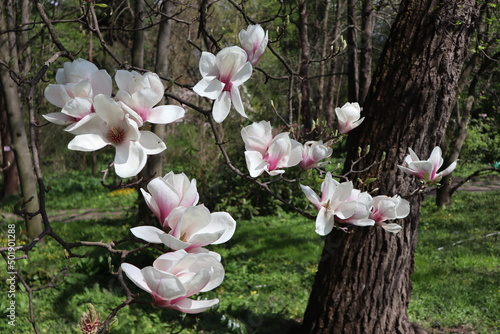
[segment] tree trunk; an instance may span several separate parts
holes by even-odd
[[[361,44],[359,49],[360,53],[359,76],[359,85],[358,102],[363,105],[371,83],[373,48],[372,38],[375,25],[375,11],[373,7],[372,0],[363,0],[362,7],[362,11],[361,15],[362,19]]]
[[[475,1],[467,0],[442,2],[435,0],[404,0],[385,47],[376,74],[365,103],[365,122],[348,137],[348,152],[345,170],[351,170],[350,162],[356,159],[358,147],[366,148],[369,144],[372,148],[366,158],[361,160],[356,169],[361,170],[368,167],[385,153],[387,159],[356,175],[361,178],[377,177],[376,186],[383,195],[409,194],[418,184],[415,179],[398,171],[397,164],[401,164],[410,146],[422,156],[428,156],[433,148],[440,142],[447,124],[456,94],[456,88],[477,10]],[[407,308],[410,300],[411,284],[410,276],[413,270],[413,261],[416,243],[419,214],[422,196],[409,197],[411,212],[408,217],[399,221],[403,228],[398,234],[391,234],[378,227],[368,228],[355,228],[348,234],[335,230],[327,236],[321,260],[304,319],[302,333],[415,333],[421,331],[409,322]],[[358,182],[355,187],[364,188]]]
[[[144,0],[135,0],[134,17],[134,24],[133,43],[131,52],[132,64],[137,67],[142,68],[144,67],[144,26],[143,17],[145,8],[145,4]]]
[[[300,113],[301,117],[300,124],[302,124],[304,128],[304,133],[307,134],[312,128],[313,115],[310,105],[310,88],[309,73],[310,51],[310,47],[308,35],[308,21],[307,0],[300,0],[298,5],[299,13],[299,30],[300,52],[300,66],[299,70],[300,82]]]
[[[6,110],[4,102],[3,89],[0,82],[0,88],[3,90],[0,93],[0,116],[1,118],[0,127],[2,150],[2,162],[3,186],[2,193],[0,198],[2,199],[10,196],[19,194],[19,176],[14,153],[12,149],[12,139]]]
[[[358,47],[356,25],[357,20],[356,17],[356,0],[347,0],[347,20],[348,24],[347,35],[348,61],[348,96],[349,102],[353,102],[358,101],[359,84],[358,51]]]

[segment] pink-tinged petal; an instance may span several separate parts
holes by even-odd
[[[75,123],[76,119],[72,117],[67,115],[60,112],[54,112],[56,113],[51,113],[44,115],[42,115],[46,120],[52,123],[59,125],[67,125]]]
[[[179,206],[180,195],[174,191],[171,187],[169,187],[161,177],[157,177],[152,180],[148,183],[147,188],[153,199],[157,205],[159,209],[159,214],[155,214],[163,225],[166,218],[169,216],[173,209]]]
[[[87,152],[94,151],[98,150],[106,146],[107,144],[102,138],[102,137],[96,134],[81,134],[83,135],[78,135],[72,140],[68,144],[68,149]]]
[[[188,186],[183,193],[182,201],[178,204],[181,206],[194,206],[198,203],[199,199],[199,195],[197,190],[196,181],[194,178],[189,184],[189,188]]]
[[[315,205],[318,210],[322,209],[321,208],[321,205],[320,200],[317,194],[308,186],[299,185],[309,201]]]
[[[216,212],[211,214],[211,219],[210,224],[206,226],[206,227],[199,231],[199,233],[216,233],[219,231],[223,231],[223,234],[215,241],[210,244],[221,244],[226,242],[231,239],[234,234],[236,227],[236,222],[231,216],[231,215],[226,212]]]
[[[86,134],[90,133],[97,134],[102,136],[103,133],[101,124],[97,125],[97,128],[92,129],[92,125],[88,124],[94,124],[100,120],[97,114],[92,113],[85,116],[76,122],[70,125],[66,128],[64,130],[73,134],[74,135]]]
[[[203,78],[193,87],[193,91],[202,97],[206,97],[213,100],[217,99],[223,90],[225,85],[220,81],[216,79],[208,78]]]
[[[419,158],[414,151],[410,148],[408,148],[409,152],[409,156],[412,161],[417,161],[421,160]]]
[[[231,89],[230,96],[230,98],[235,109],[238,113],[244,117],[248,117],[246,114],[244,110],[244,106],[240,95],[238,87],[233,85]]]
[[[457,165],[457,161],[454,161],[453,163],[444,170],[441,172],[439,174],[444,177],[444,176],[448,175],[453,172]]]
[[[245,158],[248,170],[251,177],[257,177],[261,175],[267,167],[267,162],[262,159],[262,155],[259,152],[255,151],[245,151]]]
[[[138,143],[134,141],[129,141],[121,145],[116,146],[116,153],[114,161],[114,165],[116,174],[122,178],[126,178],[136,176],[144,167],[146,163],[147,156],[142,146]]]
[[[99,94],[102,94],[107,96],[111,96],[112,92],[112,79],[110,75],[108,74],[106,70],[99,70],[91,75],[90,82],[92,86],[93,95],[95,96]]]
[[[333,230],[334,224],[334,216],[332,211],[326,209],[326,208],[322,207],[318,214],[317,218],[316,219],[316,227],[315,232],[320,235],[324,236],[328,234]]]
[[[162,243],[162,239],[160,237],[161,235],[166,234],[164,231],[152,226],[138,226],[140,227],[135,227],[130,229],[130,230],[136,237],[141,239],[150,243]]]
[[[434,170],[434,168],[433,164],[427,161],[414,161],[408,165],[408,168],[411,169],[417,173],[423,179],[426,175],[430,178]]]
[[[164,105],[162,106],[158,106],[152,109],[147,119],[148,122],[155,124],[168,124],[176,121],[184,117],[185,113],[184,108],[178,106],[172,105]]]
[[[193,300],[189,298],[184,299],[180,300],[175,304],[169,307],[188,314],[197,314],[202,312],[218,304],[219,300],[218,299],[204,300]]]
[[[79,120],[80,119],[89,114],[92,113],[93,101],[89,98],[84,98],[76,97],[65,104],[61,112],[67,115],[75,118]]]
[[[165,253],[159,256],[153,263],[153,267],[161,271],[168,272],[176,275],[180,272],[174,267],[180,263],[186,263],[186,256],[189,254],[183,250],[176,250],[178,251]]]
[[[286,167],[290,167],[298,165],[302,160],[303,148],[303,147],[300,143],[296,141],[291,139],[291,149],[286,166]]]
[[[235,86],[240,86],[250,78],[253,72],[253,70],[252,65],[248,62],[246,62],[231,79],[231,83]]]
[[[397,165],[398,168],[403,172],[407,174],[412,175],[418,177],[420,174],[416,171],[412,169],[410,169],[406,167],[401,165]]]
[[[168,247],[173,250],[182,250],[186,249],[191,246],[191,243],[180,240],[172,235],[170,234],[164,234],[160,236],[160,238],[163,244],[164,244]]]
[[[151,289],[147,284],[140,269],[130,264],[126,263],[122,263],[121,266],[122,271],[126,274],[129,279],[140,288],[145,291],[149,293],[153,293]]]
[[[202,52],[202,53],[199,64],[199,70],[202,76],[205,78],[205,77],[210,78],[214,78],[218,76],[219,75],[219,71],[216,64],[216,57],[214,54],[207,52]]]
[[[140,134],[139,143],[143,148],[146,154],[151,155],[158,154],[162,152],[166,149],[166,146],[164,142],[157,135],[150,131],[140,131]]]
[[[149,83],[149,87],[158,95],[163,97],[165,90],[165,88],[161,80],[157,74],[152,72],[148,72],[143,75],[143,76],[145,80]]]
[[[212,232],[205,233],[200,231],[195,233],[190,237],[188,242],[190,245],[188,249],[192,248],[196,248],[203,247],[208,245],[213,244],[219,239],[221,238],[225,231],[221,230],[220,231]]]
[[[158,95],[156,92],[149,88],[144,88],[136,92],[131,95],[132,97],[135,101],[136,106],[138,106],[143,109],[148,110],[152,109],[156,104],[160,102],[163,97],[163,93],[162,95]]]
[[[71,100],[72,98],[68,93],[64,86],[63,85],[55,84],[50,84],[45,88],[44,95],[47,100],[52,104],[60,108],[63,108],[65,104]]]
[[[231,101],[230,92],[224,91],[218,97],[214,102],[212,111],[214,120],[218,123],[220,123],[224,121],[229,113],[231,106]]]
[[[183,280],[184,276],[180,275],[179,277],[182,282],[184,287],[186,291],[183,297],[189,297],[201,291],[210,281],[211,277],[211,273],[206,269],[201,269],[197,271],[193,270],[195,274],[191,279],[187,280]]]
[[[183,296],[186,292],[184,287],[180,281],[176,276],[166,272],[160,271],[155,268],[150,266],[151,267],[146,267],[141,270],[145,281],[152,290],[153,293],[158,295],[164,299],[171,300]]]
[[[147,192],[144,189],[140,188],[141,192],[144,198],[146,203],[155,216],[160,220],[160,224],[164,223],[163,222],[161,219],[161,213],[158,205],[154,198]]]

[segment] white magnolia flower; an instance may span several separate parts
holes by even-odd
[[[339,133],[345,134],[357,127],[361,124],[365,117],[360,118],[361,109],[358,103],[347,103],[340,108],[336,108],[335,111],[338,121]]]
[[[163,228],[168,229],[168,218],[173,209],[179,207],[185,207],[194,206],[198,203],[199,197],[196,185],[196,180],[194,179],[190,181],[184,173],[176,174],[171,171],[163,177],[157,177],[150,181],[147,186],[149,193],[142,189],[141,190],[148,206],[153,212],[158,219]]]
[[[310,169],[325,166],[329,162],[319,162],[322,160],[330,157],[333,151],[331,148],[323,144],[323,141],[309,141],[304,144],[304,148],[302,156],[302,160],[300,163],[300,167],[303,169]]]
[[[225,274],[223,266],[217,258],[207,253],[188,253],[182,249],[174,252],[170,252],[162,255],[154,261],[153,266],[151,266],[140,269],[128,263],[122,263],[121,268],[131,281],[143,290],[149,293],[157,306],[173,309],[186,313],[194,314],[202,312],[219,303],[219,299],[203,300],[195,300],[188,298],[197,293],[209,291],[219,286],[223,280]]]
[[[94,100],[94,106],[97,116],[84,124],[69,131],[77,136],[68,144],[68,149],[88,152],[98,150],[107,145],[115,146],[116,152],[114,163],[115,170],[118,176],[125,178],[137,175],[144,166],[148,155],[156,154],[160,153],[167,148],[160,138],[153,133],[148,131],[139,131],[136,122],[132,121],[119,104],[109,97],[101,94],[96,96]]]
[[[410,206],[408,201],[404,199],[397,195],[392,197],[389,197],[384,195],[380,195],[373,198],[373,206],[369,218],[375,221],[375,224],[379,225],[389,232],[394,233],[398,233],[402,228],[401,226],[395,223],[384,223],[388,220],[400,219],[406,217],[410,212]]]
[[[246,52],[248,56],[248,60],[252,65],[256,64],[265,51],[268,43],[268,31],[264,31],[264,29],[258,24],[254,25],[249,25],[247,29],[244,29],[239,32],[239,36],[240,42],[243,48]]]
[[[428,183],[434,183],[439,182],[441,178],[453,172],[457,165],[457,161],[455,161],[444,170],[438,173],[439,168],[441,168],[443,161],[441,148],[437,145],[433,150],[428,160],[421,160],[411,148],[409,148],[409,155],[405,159],[405,166],[398,165],[398,168],[405,173],[412,175],[424,180]]]
[[[252,73],[252,65],[247,60],[247,55],[245,51],[238,46],[223,48],[216,56],[207,52],[203,52],[200,59],[199,68],[201,74],[203,78],[193,87],[193,91],[202,96],[210,99],[215,100],[212,112],[215,121],[219,123],[225,120],[230,110],[232,104],[237,112],[246,117],[242,100],[239,91],[239,86],[249,79]]]
[[[141,126],[145,122],[157,124],[167,124],[178,120],[184,116],[185,110],[179,106],[171,105],[154,106],[162,100],[164,93],[164,86],[157,74],[149,72],[142,75],[135,71],[118,70],[115,76],[115,80],[118,86],[119,90],[116,95],[116,99],[128,106],[132,111],[129,110],[132,118]]]
[[[222,212],[210,213],[208,209],[203,205],[183,207],[178,207],[172,210],[168,217],[168,226],[164,226],[165,231],[152,226],[143,226],[132,228],[131,231],[135,236],[151,243],[162,243],[175,250],[183,249],[190,251],[211,244],[220,244],[226,242],[233,236],[236,226],[236,222],[227,212]]]
[[[326,175],[321,187],[322,193],[320,198],[310,187],[301,185],[301,187],[306,196],[316,207],[319,211],[316,221],[316,233],[323,236],[330,233],[335,225],[335,216],[342,220],[345,220],[353,216],[357,207],[356,201],[350,199],[353,189],[352,181],[340,183],[334,180],[333,179],[329,171]]]

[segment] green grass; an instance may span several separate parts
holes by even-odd
[[[484,193],[473,193],[459,192],[453,199],[453,206],[441,211],[432,205],[433,198],[427,198],[423,208],[420,224],[419,239],[415,260],[416,266],[412,279],[413,283],[412,301],[408,312],[412,320],[417,321],[428,327],[464,327],[479,333],[493,333],[500,330],[500,258],[499,235],[485,236],[500,231],[500,219],[498,210],[500,199],[500,191]]]
[[[153,333],[284,333],[302,317],[316,270],[323,239],[314,233],[314,223],[296,215],[278,213],[273,217],[260,217],[239,221],[235,235],[227,244],[209,247],[222,255],[227,278],[219,288],[202,294],[200,298],[220,298],[219,307],[196,316],[179,314],[175,311],[151,307],[149,297],[127,280],[132,290],[143,304],[134,304],[119,311],[111,331],[116,334]],[[410,319],[429,329],[438,324],[443,327],[461,327],[477,333],[492,333],[499,329],[499,271],[500,267],[498,237],[481,237],[487,234],[500,231],[500,220],[497,215],[500,192],[476,193],[459,192],[453,199],[455,203],[445,211],[434,208],[432,197],[427,199],[423,208],[416,257],[416,270],[413,276],[413,295],[409,310]],[[120,260],[100,249],[90,248],[77,250],[82,254],[89,252],[89,257],[66,259],[61,247],[51,238],[47,243],[30,252],[28,259],[18,260],[16,266],[31,287],[55,286],[34,293],[35,315],[41,332],[53,334],[79,333],[77,326],[81,314],[87,310],[87,304],[92,303],[102,318],[123,300],[123,291],[112,272]],[[129,228],[135,225],[135,218],[113,219],[90,220],[67,223],[53,222],[53,229],[67,241],[89,240],[94,241],[111,241],[130,236]],[[73,201],[68,194],[73,193],[84,203],[103,208],[111,201],[117,205],[131,205],[135,199],[136,193],[110,196],[108,189],[100,193],[90,180],[79,185],[76,177],[60,189],[53,188],[51,196],[63,196],[60,201],[50,200],[51,209],[68,208]],[[21,286],[16,295],[17,317],[16,329],[12,330],[4,321],[0,322],[0,332],[17,333],[33,333],[28,320],[28,297]],[[126,260],[139,266],[148,265],[160,252],[149,250],[136,257],[130,256]],[[5,319],[7,298],[0,298],[0,315]],[[24,234],[19,234],[17,242],[21,244],[27,241]],[[2,291],[8,290],[2,273]],[[138,245],[130,243],[122,247],[132,248]],[[84,191],[86,196],[75,194]]]

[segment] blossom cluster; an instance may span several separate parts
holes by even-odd
[[[116,150],[114,165],[117,175],[124,178],[135,176],[142,170],[146,163],[147,155],[159,154],[167,148],[160,137],[149,131],[138,130],[146,122],[157,124],[165,124],[174,122],[182,118],[185,112],[183,108],[173,105],[155,106],[162,100],[164,93],[164,86],[157,74],[149,72],[143,74],[133,71],[118,70],[114,78],[119,90],[113,99],[112,94],[112,79],[106,70],[99,70],[95,64],[83,59],[77,59],[72,62],[66,62],[63,68],[58,69],[56,76],[57,84],[50,84],[45,90],[45,96],[48,101],[57,107],[61,108],[61,111],[44,115],[46,120],[59,125],[66,125],[65,131],[75,135],[68,145],[68,149],[82,151],[93,151],[98,150],[108,145],[114,146]]]
[[[203,205],[198,205],[199,196],[196,185],[196,180],[189,180],[186,175],[170,172],[163,177],[158,177],[149,182],[146,190],[140,189],[148,206],[158,219],[161,229],[153,226],[141,226],[132,228],[131,232],[137,237],[150,243],[164,244],[173,251],[164,254],[157,258],[151,266],[140,269],[128,263],[123,263],[121,267],[124,273],[140,288],[150,294],[157,306],[174,309],[187,313],[199,313],[217,304],[219,299],[205,300],[195,300],[188,298],[197,293],[209,291],[220,285],[223,280],[225,274],[220,255],[203,247],[212,244],[220,244],[227,241],[233,236],[236,226],[235,220],[226,212],[218,212],[212,213]]]
[[[319,196],[308,186],[301,185],[302,190],[306,196],[316,207],[319,211],[316,220],[316,232],[320,235],[326,235],[330,233],[336,225],[335,222],[360,226],[372,226],[377,225],[392,233],[396,233],[401,230],[401,226],[395,223],[388,223],[387,221],[403,218],[409,214],[410,210],[409,202],[397,195],[392,197],[382,195],[373,197],[367,192],[363,192],[354,188],[351,181],[340,183],[333,179],[332,175],[328,172],[321,186],[321,196]]]

